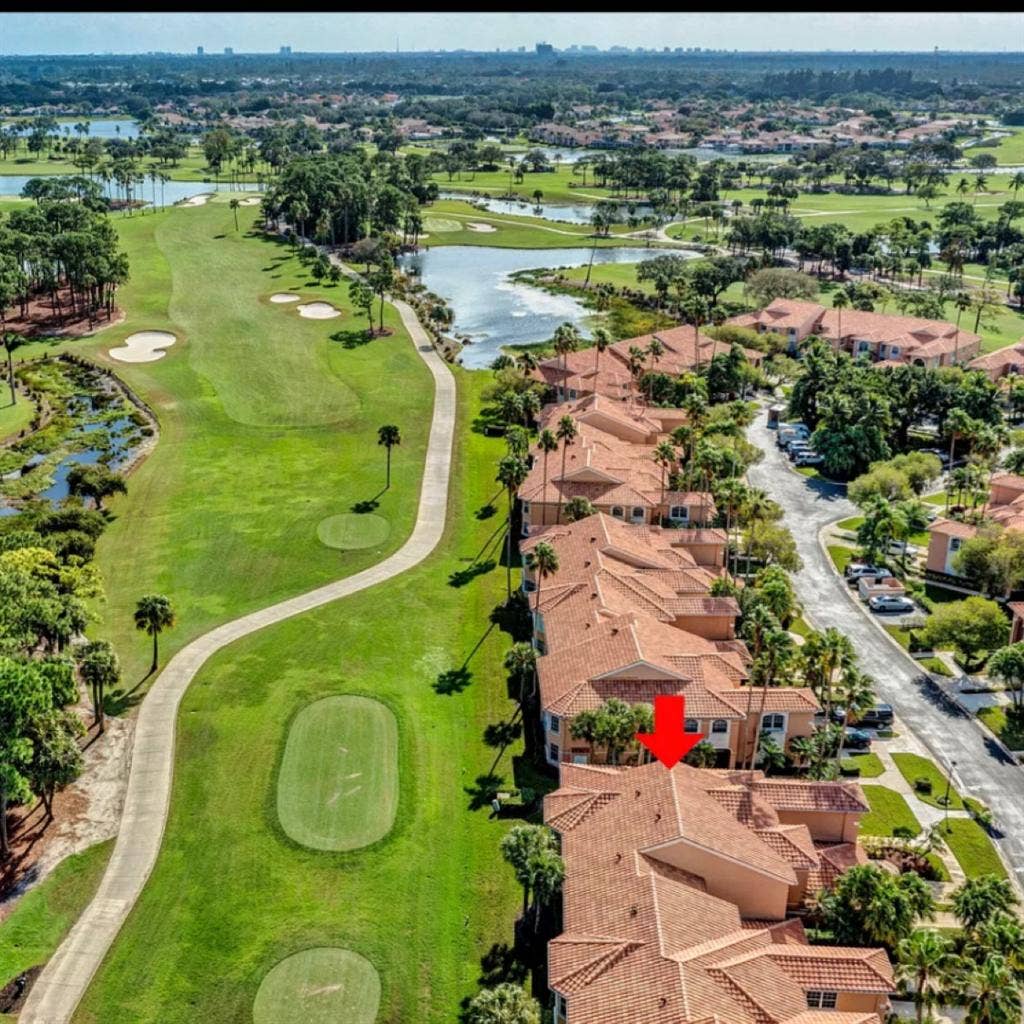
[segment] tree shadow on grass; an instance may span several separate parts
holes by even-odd
[[[353,513],[360,514],[365,514],[373,512],[378,508],[380,503],[378,499],[385,493],[386,488],[380,491],[371,498],[362,500],[353,504],[350,509]]]
[[[448,585],[457,588],[462,587],[473,581],[476,577],[487,573],[493,570],[497,564],[492,558],[484,561],[477,562],[463,569],[453,571],[448,577]]]
[[[532,616],[527,596],[518,590],[513,592],[512,597],[505,602],[496,606],[490,614],[490,621],[503,632],[509,635],[513,642],[527,642],[531,640],[533,632],[532,623]]]
[[[526,979],[529,968],[520,951],[506,943],[494,943],[480,960],[481,972],[479,984],[484,987],[492,987],[504,983],[522,984]]]
[[[364,346],[373,340],[365,329],[351,329],[336,332],[329,336],[331,341],[339,342],[343,348],[349,350]]]
[[[460,693],[468,687],[472,681],[472,673],[465,666],[444,671],[439,674],[433,685],[434,691],[441,695],[449,695]]]
[[[478,509],[475,514],[475,518],[482,521],[493,517],[497,511],[496,507],[492,504],[486,504]]]
[[[470,798],[468,808],[474,811],[489,807],[505,783],[504,777],[490,773],[478,775],[473,785],[464,787],[464,791]]]

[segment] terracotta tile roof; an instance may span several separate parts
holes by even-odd
[[[806,988],[825,988],[853,992],[895,992],[891,963],[883,950],[857,947],[779,945],[771,947],[765,953],[795,981]]]
[[[813,1010],[806,1010],[801,1013],[787,1019],[781,1024],[876,1024],[879,1019],[878,1015],[874,1013]]]
[[[815,783],[803,780],[775,780],[763,779],[753,783],[753,791],[778,810],[849,812],[868,812],[870,808],[859,785],[851,782],[827,782]]]
[[[970,538],[975,536],[977,532],[977,527],[955,520],[939,518],[928,526],[928,531],[937,535],[962,538]]]

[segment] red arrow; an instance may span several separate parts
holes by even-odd
[[[685,732],[685,697],[680,695],[659,695],[654,697],[654,733],[637,733],[636,738],[660,761],[668,768],[672,768],[695,746],[703,739],[703,734]]]

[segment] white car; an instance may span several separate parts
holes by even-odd
[[[900,614],[914,612],[916,607],[913,601],[908,598],[897,595],[877,595],[869,599],[869,606],[873,612],[881,614],[888,613]]]

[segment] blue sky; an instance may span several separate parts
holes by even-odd
[[[273,51],[286,44],[295,50],[338,51],[394,50],[397,41],[402,50],[473,49],[506,49],[546,40],[559,47],[577,44],[643,46],[692,46],[746,50],[932,50],[1024,51],[1024,16],[1019,13],[757,13],[753,12],[696,14],[640,13],[353,13],[337,14],[251,13],[0,13],[0,54],[49,53],[132,53],[152,51],[193,52],[198,44],[213,52],[232,45],[236,52]]]

